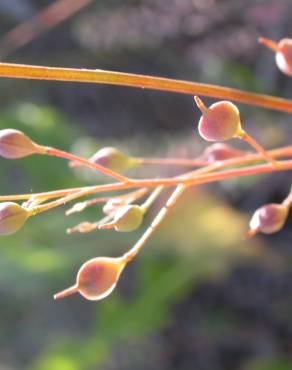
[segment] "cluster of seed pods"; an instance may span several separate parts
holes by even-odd
[[[200,136],[207,141],[216,142],[208,147],[198,159],[206,163],[206,166],[234,158],[245,156],[247,152],[232,147],[224,142],[235,138],[244,140],[256,150],[273,168],[277,168],[277,161],[252,137],[243,130],[239,110],[231,101],[219,101],[207,108],[199,97],[195,95],[195,101],[202,114],[198,126]],[[87,160],[79,160],[73,155],[37,144],[20,131],[12,129],[0,130],[0,156],[9,159],[17,159],[35,154],[59,156],[68,159],[71,167],[77,167],[81,165],[88,165],[97,170],[105,170],[107,174],[122,180],[125,178],[117,174],[139,165],[139,159],[128,156],[116,148],[110,147],[103,148],[98,151]],[[79,292],[83,297],[89,300],[99,300],[109,295],[114,289],[124,268],[131,260],[128,251],[125,255],[117,258],[101,257],[94,258],[84,263],[77,274],[76,283],[71,287],[55,295],[54,299],[60,299]],[[127,232],[135,230],[142,224],[144,215],[152,201],[159,195],[162,188],[153,192],[143,205],[133,204],[133,201],[144,195],[143,190],[140,195],[108,199],[103,209],[105,215],[104,219],[94,224],[85,222],[72,229],[73,231],[86,232],[96,229],[114,229],[120,232]],[[282,229],[287,219],[292,203],[292,190],[282,203],[278,204],[273,203],[264,205],[255,211],[250,221],[250,228],[247,234],[250,238],[259,232],[266,234],[274,233]],[[0,206],[0,235],[10,235],[20,230],[30,216],[35,214],[34,203],[27,202],[22,205],[11,202],[2,202]],[[276,62],[280,70],[287,75],[292,76],[292,39],[284,39],[277,43],[262,37],[259,41],[276,52]],[[83,210],[89,203],[83,202],[72,208],[72,212]]]

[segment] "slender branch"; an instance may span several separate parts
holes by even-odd
[[[199,175],[193,178],[193,177],[182,176],[173,178],[136,180],[130,180],[126,183],[118,183],[94,186],[84,188],[80,191],[69,195],[47,204],[34,207],[32,215],[40,213],[64,204],[75,199],[92,194],[101,192],[114,191],[126,189],[144,187],[171,186],[175,186],[181,183],[182,185],[191,186],[229,179],[235,177],[237,177],[275,172],[290,170],[292,169],[292,160],[287,160],[277,162],[277,167],[273,167],[268,163],[252,166],[218,172]]]
[[[0,41],[0,54],[1,58],[4,58],[21,47],[29,43],[39,35],[52,28],[64,21],[92,2],[92,0],[57,0],[50,4],[39,12],[33,18],[18,25],[5,34],[3,36]]]
[[[55,148],[48,147],[44,147],[45,149],[45,154],[48,155],[56,157],[62,158],[80,163],[85,166],[92,168],[119,181],[127,181],[126,177],[108,168],[98,164],[72,154]]]
[[[199,167],[208,165],[209,163],[206,161],[198,159],[177,158],[143,158],[135,157],[135,160],[138,165],[166,165],[183,166],[188,167],[186,166],[195,167]]]
[[[179,184],[171,195],[163,208],[159,212],[152,222],[150,226],[134,246],[127,252],[122,257],[127,263],[131,261],[139,252],[142,249],[146,242],[150,237],[156,230],[165,217],[166,216],[182,194],[186,187],[182,184]]]
[[[0,196],[0,201],[25,200],[30,199],[31,197],[47,199],[51,199],[55,198],[64,197],[73,193],[78,193],[86,188],[85,187],[79,187],[77,188],[72,188],[52,191],[40,193],[32,193],[16,195],[10,195]],[[242,157],[238,157],[231,159],[226,160],[213,164],[209,166],[205,167],[208,171],[212,170],[216,170],[232,166],[237,166],[242,165],[263,159],[262,155],[258,153],[250,153]],[[287,146],[268,151],[270,155],[275,158],[282,157],[292,157],[292,146]],[[87,188],[93,189],[100,188],[94,193],[107,192],[117,190],[127,189],[127,187],[121,187],[120,183],[113,186],[111,184],[95,186],[91,187],[86,187]],[[195,170],[180,176],[180,178],[183,176],[187,177],[196,175],[199,170]]]
[[[255,106],[272,109],[285,112],[292,113],[292,100],[276,97],[248,92],[236,89],[207,84],[157,77],[119,72],[97,69],[81,69],[54,67],[47,67],[6,63],[0,63],[0,77],[31,79],[41,80],[64,81],[90,83],[105,84],[134,87],[138,88],[172,92],[184,94],[208,96],[218,99],[226,99]]]

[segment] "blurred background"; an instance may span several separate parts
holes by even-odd
[[[60,302],[53,302],[53,293],[72,284],[82,263],[95,256],[119,256],[137,240],[163,203],[163,197],[153,206],[141,230],[128,234],[117,234],[112,231],[81,235],[66,235],[66,228],[85,220],[95,220],[101,217],[101,208],[93,208],[82,214],[65,217],[66,206],[31,219],[18,234],[0,239],[0,370],[145,370],[292,370],[292,364],[292,227],[291,217],[282,231],[269,237],[259,236],[252,240],[244,240],[249,218],[257,207],[269,202],[280,202],[290,189],[292,176],[289,172],[233,180],[189,190],[133,263],[127,267],[114,293],[104,301],[91,303],[77,295]],[[276,40],[292,35],[292,4],[290,0],[128,0],[121,1],[71,0],[48,11],[34,21],[40,11],[55,2],[46,0],[0,0],[0,56],[2,61],[55,66],[109,69],[212,83],[291,98],[292,80],[280,74],[275,65],[273,54],[256,43],[260,34]],[[37,142],[89,156],[99,148],[110,145],[136,156],[195,157],[207,146],[195,132],[199,115],[190,96],[99,85],[0,79],[0,128],[15,128],[23,130]],[[33,157],[15,161],[0,160],[0,194],[36,192],[103,182],[104,178],[87,171],[71,171],[63,160]],[[271,148],[292,143],[291,116],[240,104],[243,125],[266,147]],[[129,173],[137,177],[174,175],[183,169],[153,167]],[[237,147],[246,148],[244,144],[233,142]]]

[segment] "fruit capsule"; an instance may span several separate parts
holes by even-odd
[[[15,159],[25,157],[30,155],[35,154],[40,152],[40,147],[36,144],[27,136],[20,131],[12,129],[5,129],[0,131],[0,156],[9,159]]]
[[[108,296],[113,291],[126,264],[125,259],[121,258],[98,257],[90,260],[83,264],[78,273],[77,276],[75,285],[58,293],[54,297],[54,299],[61,299],[76,293],[80,293],[85,298],[92,301],[100,300]]]
[[[29,212],[16,203],[10,202],[0,203],[0,235],[10,235],[18,231],[24,224],[29,216]]]
[[[199,121],[198,129],[201,137],[208,141],[225,141],[230,139],[236,137],[240,136],[242,131],[241,129],[240,116],[238,108],[232,103],[228,101],[220,101],[212,104],[208,109],[204,104],[200,98],[196,96],[195,101],[198,107],[201,111],[202,115]]]
[[[113,147],[105,147],[96,152],[90,159],[91,162],[101,165],[115,171],[121,172],[126,170],[131,167],[131,159],[119,150]]]
[[[261,232],[267,234],[271,234],[276,232],[280,230],[284,225],[286,221],[289,212],[288,207],[284,204],[280,204],[272,203],[263,206],[256,210],[252,217],[249,225],[250,229],[247,236],[254,236],[257,232]]]
[[[140,206],[136,205],[126,205],[124,206],[118,207],[114,215],[113,221],[100,225],[98,229],[109,229],[113,228],[117,231],[123,232],[127,232],[132,231],[138,228],[141,224],[143,220],[144,214],[143,210]]]
[[[245,152],[244,152],[224,143],[215,143],[206,148],[202,156],[202,159],[206,160],[207,162],[212,163],[217,161],[221,161],[237,157],[239,157],[245,154]]]
[[[275,57],[276,63],[279,69],[285,74],[289,76],[292,76],[292,39],[286,38],[284,38],[277,43],[273,41],[266,38],[261,37],[260,39],[259,37],[259,42],[263,44],[267,47],[271,49],[275,52]]]

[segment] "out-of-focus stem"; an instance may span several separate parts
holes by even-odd
[[[80,163],[83,165],[96,170],[115,179],[119,181],[127,181],[126,177],[106,167],[102,166],[98,164],[72,154],[55,148],[46,147],[46,151],[45,154],[48,155],[52,156],[66,159],[71,161],[75,161]]]

